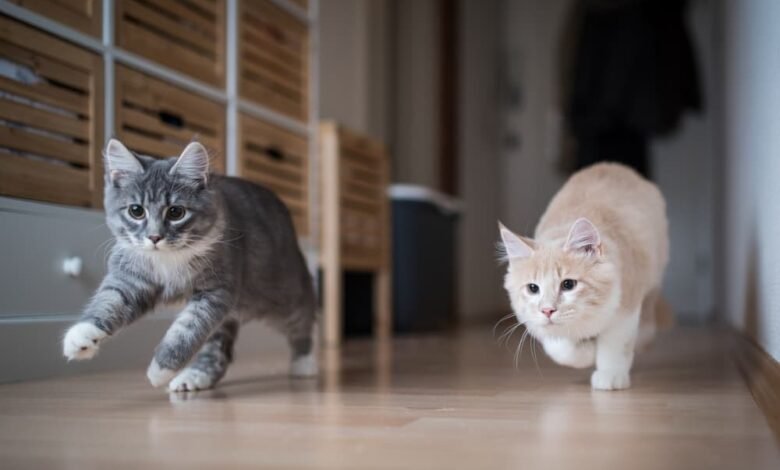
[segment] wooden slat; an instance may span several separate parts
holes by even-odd
[[[273,184],[285,190],[288,194],[295,195],[302,199],[305,198],[306,191],[302,184],[302,179],[299,178],[297,181],[279,177],[275,174],[264,171],[256,166],[256,162],[250,160],[245,163],[245,175],[251,179],[261,181],[265,183]]]
[[[89,146],[74,142],[67,142],[56,140],[33,134],[20,129],[4,127],[0,127],[0,146],[33,154],[87,166],[90,164],[89,153],[90,151]]]
[[[0,145],[4,150],[0,155],[2,163],[2,193],[7,195],[82,206],[97,206],[102,198],[102,170],[100,151],[103,142],[102,121],[102,59],[97,55],[6,17],[0,17],[0,57],[28,68],[42,79],[38,83],[26,84],[0,76],[0,89],[16,98],[0,99],[0,119],[16,123],[21,127],[0,127]],[[74,12],[87,12],[78,9],[87,7],[78,0],[67,0],[58,6]],[[39,5],[54,2],[42,1]]]
[[[84,16],[91,15],[92,10],[94,6],[94,0],[49,0],[64,7],[65,8]]]
[[[118,132],[124,144],[133,150],[145,155],[148,155],[160,158],[166,158],[179,155],[183,147],[181,144],[150,138],[146,136],[123,129]]]
[[[79,90],[88,91],[91,85],[90,77],[92,72],[80,70],[58,60],[49,58],[44,55],[36,49],[26,49],[11,43],[4,41],[0,41],[0,56],[30,68],[34,72],[38,75],[50,80],[59,82]]]
[[[384,196],[382,188],[375,184],[371,184],[361,180],[345,179],[342,182],[344,190],[351,192],[358,192],[369,195],[373,198],[380,198]]]
[[[368,158],[373,159],[383,159],[386,151],[383,144],[379,142],[356,134],[341,127],[339,133],[339,138],[342,144],[342,148]]]
[[[102,27],[102,0],[11,0],[12,2],[87,34],[97,37],[101,37]]]
[[[36,84],[26,85],[0,76],[0,90],[38,102],[79,114],[86,115],[89,113],[89,100],[86,96],[76,93],[71,92],[65,89],[50,85],[44,82]]]
[[[0,194],[46,201],[83,206],[90,206],[92,201],[89,186],[89,171],[70,168],[66,165],[55,165],[39,161],[7,154],[0,154]]]
[[[268,107],[303,121],[307,120],[307,110],[304,103],[298,103],[292,102],[285,97],[279,95],[265,87],[256,84],[242,75],[240,84],[241,86],[242,94],[248,98],[263,104]]]
[[[164,35],[172,36],[175,43],[182,47],[189,49],[200,55],[211,58],[213,61],[216,52],[214,49],[214,37],[209,38],[179,22],[173,20],[161,14],[158,10],[151,8],[136,0],[124,0],[124,16],[134,18],[142,25],[147,25],[153,28],[147,30],[150,35],[157,36],[163,40],[171,40]],[[162,34],[158,34],[152,31],[152,29],[159,30]],[[167,2],[160,2],[163,5]]]
[[[251,70],[262,69],[273,75],[279,80],[287,81],[294,85],[301,87],[305,85],[302,75],[302,69],[293,67],[288,64],[269,54],[264,50],[248,43],[243,43],[242,46],[244,62],[241,64]]]
[[[266,173],[278,179],[283,180],[292,184],[300,186],[303,182],[305,178],[305,172],[300,166],[286,165],[277,165],[276,162],[269,162],[265,156],[257,156],[253,154],[247,154],[246,163],[252,165],[257,171]]]
[[[219,146],[218,140],[213,137],[195,133],[185,128],[177,128],[162,122],[157,118],[148,115],[142,112],[129,108],[123,110],[123,124],[135,128],[146,130],[152,133],[164,135],[180,141],[184,143],[188,143],[197,137],[197,140],[207,146]]]
[[[241,20],[240,24],[241,52],[239,90],[241,96],[257,102],[274,110],[303,121],[308,120],[308,27],[296,18],[267,0],[258,0],[251,2],[242,2]]]
[[[250,24],[245,27],[241,37],[243,41],[258,50],[266,51],[268,56],[276,58],[277,62],[282,64],[286,64],[293,70],[301,70],[303,63],[302,48],[296,49],[282,43],[269,32],[266,27],[258,27]]]
[[[132,150],[158,157],[169,157],[178,155],[186,144],[195,138],[205,145],[215,158],[211,163],[214,171],[220,172],[224,171],[225,111],[223,106],[162,81],[120,65],[117,69],[116,101],[117,123],[117,134]],[[159,112],[175,112],[184,120],[181,128],[162,122],[159,117]]]
[[[261,82],[270,89],[286,97],[296,103],[302,102],[303,94],[301,88],[301,84],[278,76],[266,68],[250,63],[245,63],[243,73],[250,80]]]
[[[121,98],[144,108],[160,111],[175,112],[179,114],[185,119],[185,123],[194,123],[201,127],[211,130],[218,137],[224,127],[224,108],[218,104],[169,84],[125,67],[118,67],[118,81],[122,88]]]
[[[268,0],[254,0],[243,5],[244,9],[243,14],[254,17],[257,22],[280,27],[284,32],[285,36],[299,37],[306,34],[307,30],[307,26],[297,18],[274,4]]]
[[[189,7],[176,0],[170,0],[162,2],[155,2],[156,7],[167,12],[172,15],[176,16],[185,22],[188,22],[192,24],[205,35],[213,40],[217,37],[217,29],[214,21],[206,18]]]
[[[247,143],[262,146],[273,146],[281,148],[288,155],[293,155],[297,162],[308,158],[307,153],[307,141],[303,138],[297,135],[268,124],[262,123],[260,120],[254,119],[250,122],[248,118],[244,124],[247,130],[247,134],[244,137]]]
[[[212,0],[184,0],[184,4],[185,3],[191,4],[197,7],[201,10],[210,14],[216,14],[216,10],[220,7],[219,6],[222,2],[219,0],[216,1]]]
[[[85,140],[89,140],[89,123],[86,121],[65,117],[10,101],[0,99],[0,118],[10,121],[18,122],[32,127],[62,134],[78,138]]]
[[[129,50],[140,54],[139,50],[144,51],[142,55],[156,62],[163,64],[216,86],[221,86],[223,80],[216,74],[214,61],[172,42],[162,40],[136,25],[131,23],[125,23],[122,27],[123,42],[121,45]]]
[[[348,192],[344,191],[342,195],[345,205],[354,207],[359,208],[363,207],[365,212],[369,212],[374,209],[378,209],[380,202],[375,199],[377,198],[367,197],[360,193],[352,192]]]
[[[275,192],[290,209],[297,230],[300,235],[308,234],[308,165],[307,144],[306,139],[256,118],[240,115],[240,138],[239,175],[247,179],[265,186]],[[273,160],[259,149],[252,146],[262,148],[274,147],[285,155],[281,160]]]
[[[40,54],[72,65],[84,71],[91,71],[93,66],[93,55],[88,52],[70,44],[16,22],[8,18],[0,16],[0,36],[6,41],[24,47],[34,47]]]
[[[117,31],[117,44],[123,48],[214,86],[220,87],[224,85],[225,68],[225,45],[224,20],[225,0],[219,0],[206,6],[196,4],[190,0],[185,2],[172,0],[166,0],[160,6],[155,2],[132,0],[119,0],[116,5]],[[175,13],[182,21],[172,19],[162,13]],[[199,14],[195,8],[205,8],[209,17]]]

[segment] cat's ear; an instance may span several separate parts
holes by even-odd
[[[534,249],[530,240],[527,240],[515,234],[504,226],[500,221],[498,224],[503,246],[503,256],[506,260],[521,259],[529,257],[533,254]]]
[[[208,176],[209,162],[209,157],[208,152],[203,145],[198,142],[191,142],[183,151],[171,169],[170,174],[174,174],[193,181],[197,183],[205,184]]]
[[[586,218],[579,218],[571,227],[564,249],[566,251],[575,251],[587,254],[601,254],[601,238],[597,228]]]
[[[113,138],[109,140],[104,151],[105,170],[111,182],[114,183],[120,182],[124,177],[138,173],[142,173],[144,170],[140,162],[133,153],[129,150],[119,141]]]

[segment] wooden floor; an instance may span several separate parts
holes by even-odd
[[[780,469],[779,446],[729,358],[727,334],[706,329],[680,329],[668,333],[636,364],[633,389],[622,392],[591,392],[587,372],[555,367],[539,354],[538,370],[527,347],[516,370],[512,350],[498,346],[488,326],[449,336],[406,338],[376,349],[366,342],[349,343],[339,357],[328,357],[327,369],[319,380],[290,380],[281,359],[241,357],[221,387],[213,391],[172,397],[149,386],[142,371],[0,386],[0,468],[201,468],[445,468],[468,469],[507,468],[550,469]]]

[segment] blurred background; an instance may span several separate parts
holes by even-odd
[[[758,339],[777,359],[780,355],[780,295],[774,275],[780,262],[774,241],[780,233],[775,179],[780,175],[780,95],[776,84],[780,76],[777,52],[780,38],[773,24],[780,14],[777,2],[756,0],[733,2],[712,0],[662,1],[487,0],[483,1],[345,0],[321,3],[321,114],[387,142],[392,154],[393,182],[427,186],[456,199],[459,205],[455,254],[455,319],[463,323],[497,317],[509,309],[492,249],[498,219],[518,232],[530,235],[547,203],[574,167],[592,158],[591,149],[609,159],[625,159],[658,183],[667,200],[673,250],[663,290],[683,323],[728,322]]]
[[[776,203],[780,173],[780,3],[773,0],[480,0],[179,0],[152,5],[144,0],[0,1],[0,300],[0,345],[19,354],[0,354],[0,381],[141,364],[130,346],[152,348],[166,314],[141,323],[95,363],[65,368],[59,357],[58,335],[77,315],[104,273],[105,244],[111,238],[102,224],[101,149],[108,137],[117,136],[135,151],[161,157],[174,155],[196,134],[215,154],[214,169],[272,187],[291,208],[303,249],[322,293],[326,344],[340,344],[342,337],[445,331],[461,325],[491,325],[510,310],[495,255],[496,221],[529,236],[550,199],[575,169],[602,159],[624,161],[657,183],[666,197],[673,249],[663,291],[683,324],[722,323],[744,331],[780,359],[780,210]],[[262,348],[284,347],[280,339],[269,339]],[[29,363],[12,360],[24,351]]]

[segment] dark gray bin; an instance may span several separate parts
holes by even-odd
[[[450,198],[423,187],[408,185],[393,185],[390,189],[392,204],[393,316],[394,331],[400,333],[433,331],[442,330],[453,324],[456,313],[456,225],[458,217],[457,204]]]

